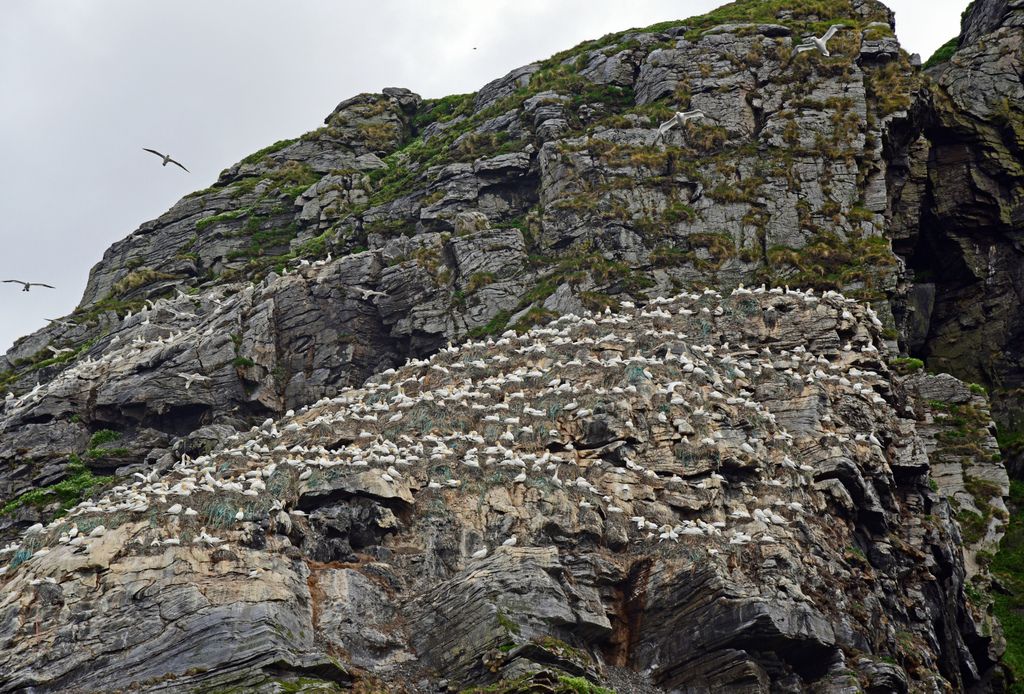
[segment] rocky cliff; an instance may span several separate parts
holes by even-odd
[[[999,647],[987,615],[972,612],[961,598],[974,556],[966,555],[945,495],[981,486],[983,503],[999,508],[1006,480],[993,448],[984,401],[950,377],[892,374],[873,312],[842,296],[738,290],[724,297],[710,290],[652,302],[647,309],[561,317],[543,327],[449,348],[240,434],[196,458],[184,456],[165,471],[138,475],[45,527],[35,526],[10,548],[0,612],[0,664],[5,690],[279,691],[289,683],[352,686],[360,681],[385,691],[434,691],[500,682],[498,691],[533,691],[547,680],[555,687],[578,678],[634,691],[802,689],[892,691],[962,689],[986,682]],[[970,411],[981,428],[976,455],[945,460],[934,445],[955,427],[943,418]],[[1000,516],[992,514],[987,533],[999,535]]]
[[[975,2],[965,16],[964,32],[959,50],[948,63],[937,68],[920,105],[915,128],[902,138],[907,175],[903,194],[912,202],[893,243],[910,268],[910,303],[917,327],[909,330],[908,347],[936,368],[989,387],[1000,424],[1008,438],[1018,438],[1024,427],[1021,396],[1024,385],[1024,312],[1020,309],[1024,287],[1024,117],[1024,2]]]
[[[318,130],[255,153],[109,249],[93,271],[79,309],[0,356],[0,381],[12,393],[0,406],[0,532],[8,543],[0,586],[2,691],[441,689],[493,685],[500,691],[577,691],[603,684],[624,691],[776,690],[987,691],[1000,688],[1001,631],[991,615],[989,566],[1006,526],[1007,485],[984,387],[921,371],[920,364],[988,386],[1006,452],[1013,456],[1021,374],[1021,114],[1024,8],[1018,0],[974,4],[954,58],[924,74],[898,47],[890,11],[872,0],[733,3],[702,17],[605,37],[512,72],[471,94],[429,101],[401,88],[344,100]],[[831,55],[793,52],[794,43],[833,24],[844,26],[829,43]],[[708,116],[658,136],[658,124],[689,107]]]

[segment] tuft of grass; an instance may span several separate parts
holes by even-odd
[[[959,48],[960,38],[957,36],[948,41],[936,50],[923,65],[923,69],[927,69],[949,61]]]
[[[924,368],[924,362],[920,359],[909,357],[893,358],[889,363],[889,366],[900,375],[907,375],[918,371]]]
[[[468,333],[467,337],[475,339],[498,334],[505,331],[511,314],[509,311],[502,311],[497,314],[485,325],[475,328]]]
[[[107,444],[120,440],[123,435],[119,432],[107,429],[101,429],[94,433],[90,439],[89,446],[90,449],[95,449]]]
[[[293,138],[278,141],[251,154],[242,159],[240,164],[255,164],[265,159],[267,155],[278,151],[298,141],[298,138]]]
[[[215,215],[209,216],[198,220],[195,224],[196,229],[200,231],[211,225],[221,222],[235,219],[252,210],[249,208],[228,211]]]
[[[413,126],[418,130],[424,128],[434,122],[447,122],[457,117],[471,115],[475,97],[475,93],[450,95],[436,100],[426,100],[417,111],[413,119]]]
[[[887,268],[892,266],[895,262],[888,240],[882,237],[854,238],[844,240],[834,233],[822,232],[813,237],[807,245],[799,249],[776,246],[768,249],[767,268],[772,283],[822,290],[839,290],[857,298],[872,299],[884,295],[882,288]],[[850,290],[850,285],[862,285],[863,289]]]
[[[140,287],[159,281],[177,279],[176,275],[158,271],[150,268],[142,268],[131,272],[112,286],[111,291],[111,296],[120,296]]]
[[[466,288],[466,292],[472,293],[494,282],[496,278],[495,274],[491,272],[477,272],[470,276]]]
[[[496,616],[499,624],[509,635],[519,635],[521,630],[520,626],[506,615],[499,609]]]
[[[556,693],[563,694],[615,694],[614,690],[599,686],[582,677],[578,677],[563,675],[559,677],[559,684],[555,691]]]
[[[26,492],[6,503],[0,510],[0,516],[7,515],[27,505],[39,507],[45,506],[57,500],[61,507],[55,517],[61,517],[68,510],[84,499],[94,488],[111,483],[115,478],[104,476],[95,476],[81,461],[77,456],[72,456],[67,471],[70,476],[56,484]]]

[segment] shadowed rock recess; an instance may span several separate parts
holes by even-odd
[[[0,692],[702,692],[1002,692],[1012,676],[1000,663],[1006,644],[990,598],[1009,589],[989,571],[1004,533],[1016,538],[1002,456],[1020,464],[1024,375],[1024,0],[978,0],[965,15],[959,47],[948,62],[921,71],[897,44],[891,12],[874,0],[741,0],[705,16],[604,37],[514,71],[473,93],[428,101],[403,88],[356,96],[339,104],[321,129],[254,153],[105,252],[75,313],[20,341],[1,359],[0,498]],[[793,46],[838,22],[829,57]],[[659,123],[688,108],[708,115],[657,137]]]

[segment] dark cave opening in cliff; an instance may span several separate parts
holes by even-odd
[[[941,225],[933,219],[923,218],[919,234],[911,241],[904,244],[894,243],[893,251],[905,261],[909,285],[906,296],[904,330],[901,336],[901,348],[910,356],[927,361],[930,351],[929,346],[944,322],[955,319],[956,312],[950,308],[960,294],[978,280],[967,264],[961,247],[945,233]]]

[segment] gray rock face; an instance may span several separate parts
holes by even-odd
[[[165,471],[120,485],[2,550],[11,559],[0,574],[0,691],[176,691],[220,686],[267,691],[297,680],[420,692],[441,678],[457,688],[574,677],[636,691],[840,691],[863,679],[894,691],[967,690],[986,678],[1000,647],[989,618],[962,610],[965,577],[982,571],[961,550],[950,508],[967,505],[967,472],[957,484],[942,445],[940,407],[970,407],[984,427],[986,402],[950,376],[898,377],[888,370],[885,344],[870,310],[837,294],[738,290],[724,296],[712,291],[657,300],[641,310],[564,316],[547,327],[449,348],[235,436],[194,458],[177,456]],[[1007,486],[985,438],[977,455],[958,457],[963,471],[988,467],[996,501]],[[980,549],[999,539],[1003,520],[994,517]]]
[[[907,234],[905,257],[915,276],[911,296],[931,295],[925,303],[914,300],[910,346],[933,367],[990,387],[997,419],[1006,432],[1020,431],[1024,424],[1018,391],[1024,384],[1024,318],[1018,297],[1024,270],[1024,251],[1021,244],[1024,217],[1024,170],[1021,165],[1024,148],[1024,82],[1024,4],[978,1],[966,17],[960,49],[945,66],[927,96],[927,109],[916,114],[917,127],[902,136],[910,143],[906,150],[908,175],[899,217],[900,234]]]
[[[1020,0],[979,0],[971,4],[963,19],[963,24],[961,34],[961,47],[976,43],[979,38],[994,31],[1003,26],[1022,26],[1022,20],[1020,16],[1012,11],[1024,8]]]
[[[0,489],[0,546],[15,539],[0,593],[0,690],[231,688],[271,692],[309,677],[327,683],[428,691],[440,675],[461,688],[517,678],[544,692],[575,675],[625,691],[984,690],[1003,647],[998,625],[963,589],[964,579],[986,586],[985,558],[1004,533],[1006,474],[996,456],[987,398],[950,376],[894,376],[885,365],[897,347],[992,390],[996,418],[1013,432],[1022,379],[1021,252],[1022,14],[1019,1],[976,3],[962,48],[932,85],[898,46],[891,12],[873,0],[849,0],[830,57],[793,53],[793,45],[829,19],[756,1],[730,10],[742,20],[718,25],[706,18],[606,37],[509,73],[473,94],[428,101],[397,87],[344,100],[313,133],[259,151],[110,248],[93,270],[78,311],[19,341],[1,360]],[[178,493],[124,500],[125,490],[188,476],[189,460],[198,460],[195,515],[166,514]],[[23,531],[67,511],[81,495],[117,498],[45,530],[51,553]],[[525,343],[503,333],[559,320],[549,331],[582,330],[579,343],[542,330]],[[112,529],[97,541],[59,541],[70,522]],[[675,112],[695,107],[708,116],[658,136],[658,126]],[[762,283],[815,289],[814,295],[727,290]],[[712,286],[726,295],[689,295],[666,309],[659,298]],[[448,452],[426,436],[472,435]],[[348,390],[383,372],[388,389]],[[834,288],[872,306],[877,314],[828,294]],[[257,634],[233,651],[225,633]],[[144,661],[151,648],[170,651],[167,661]],[[514,441],[530,459],[504,457]],[[445,346],[477,339],[464,353]]]
[[[483,110],[505,97],[509,96],[518,89],[529,85],[531,76],[540,68],[539,64],[531,64],[513,70],[506,75],[487,84],[475,96],[475,107],[477,111]]]

